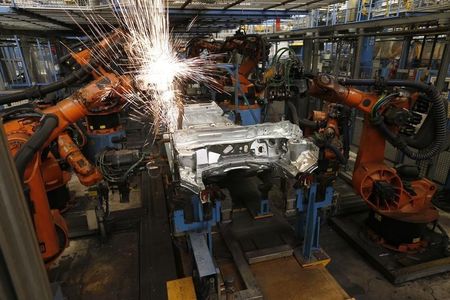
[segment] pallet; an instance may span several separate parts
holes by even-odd
[[[290,256],[291,257],[281,258],[252,265],[250,267],[261,290],[265,299],[318,299],[337,300],[352,299],[324,267],[320,265],[304,268],[300,265],[294,257]]]
[[[168,300],[195,300],[197,299],[193,282],[192,277],[187,277],[183,278],[169,281],[166,284],[167,290]]]
[[[338,216],[330,218],[330,222],[333,228],[347,240],[362,255],[389,280],[392,284],[398,284],[445,272],[450,271],[450,257],[447,257],[440,248],[429,248],[421,253],[411,254],[401,253],[387,249],[369,239],[366,235],[366,229],[365,220],[367,216],[367,211],[355,213],[342,216]]]
[[[246,212],[234,213],[233,222],[228,224],[223,224],[219,226],[222,238],[232,256],[234,267],[223,268],[225,264],[219,262],[219,267],[222,273],[226,272],[226,277],[233,277],[241,279],[236,285],[240,287],[234,295],[235,299],[317,299],[342,300],[351,298],[332,276],[322,264],[310,265],[306,267],[302,267],[293,254],[293,248],[288,244],[271,245],[270,241],[275,243],[276,231],[283,237],[279,240],[290,240],[293,236],[293,232],[284,219],[276,214],[271,220],[255,220]],[[283,229],[291,231],[291,238]],[[256,239],[259,235],[262,239]]]

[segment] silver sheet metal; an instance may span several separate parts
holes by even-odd
[[[170,147],[167,147],[169,159],[175,161],[172,172],[179,177],[180,185],[196,193],[205,189],[203,177],[222,175],[230,171],[240,169],[253,170],[278,169],[285,177],[294,177],[301,173],[311,172],[317,167],[318,149],[310,140],[303,138],[302,132],[298,126],[286,121],[245,126],[234,125],[224,116],[223,112],[215,102],[203,104],[186,104],[182,129],[174,132],[171,136]]]

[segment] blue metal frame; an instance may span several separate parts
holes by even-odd
[[[49,48],[49,53],[51,60],[53,66],[57,65],[56,64],[52,51],[52,47],[50,41],[51,40],[47,40],[48,50]],[[58,75],[55,69],[53,71],[54,80],[57,81],[58,79]]]
[[[333,196],[333,188],[330,186],[326,188],[325,199],[321,201],[316,201],[317,195],[317,183],[313,183],[310,187],[308,197],[307,206],[304,205],[305,197],[305,191],[302,189],[297,189],[297,203],[296,207],[299,213],[297,224],[297,234],[304,239],[302,252],[303,256],[306,260],[310,260],[312,252],[317,249],[320,249],[319,243],[320,227],[320,216],[318,216],[318,209],[331,205]]]
[[[258,212],[257,213],[258,216],[264,216],[269,215],[271,211],[270,208],[270,204],[268,199],[261,199],[260,202],[260,208]]]
[[[227,64],[217,64],[218,67],[226,70],[230,75],[235,77],[234,94],[235,112],[241,114],[242,125],[252,125],[260,123],[261,119],[261,108],[254,109],[239,110],[239,94],[243,95],[244,103],[245,105],[250,106],[249,102],[245,94],[242,90],[240,85],[239,76],[239,65]],[[236,117],[230,116],[228,117],[235,122]]]
[[[200,232],[201,233],[195,232],[189,232],[188,237],[190,249],[191,249],[193,254],[197,269],[199,278],[204,278],[210,276],[216,276],[218,273],[217,269],[214,264],[212,255],[210,250],[205,239],[205,234]]]
[[[216,200],[212,209],[212,215],[210,220],[204,220],[203,208],[202,204],[198,195],[194,195],[191,199],[192,204],[194,213],[194,217],[195,221],[191,223],[186,223],[183,209],[175,210],[172,218],[174,226],[175,233],[183,233],[195,231],[206,232],[208,239],[208,246],[212,254],[212,241],[211,228],[221,220],[221,201]]]
[[[114,132],[105,134],[89,133],[86,134],[87,139],[87,143],[82,152],[87,156],[90,161],[96,161],[96,156],[103,151],[107,149],[122,149],[122,144],[113,142],[115,139],[120,140],[126,137],[126,131],[122,129]]]
[[[364,37],[363,40],[363,45],[361,50],[360,65],[360,74],[358,74],[362,79],[367,78],[372,78],[373,60],[373,55],[375,44],[375,37],[371,36],[373,37]]]
[[[32,82],[28,72],[28,67],[24,57],[21,45],[17,36],[18,35],[14,35],[15,43],[16,41],[16,46],[18,49],[19,58],[20,58],[22,62],[25,75],[27,83],[31,86]]]

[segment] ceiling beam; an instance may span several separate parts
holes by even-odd
[[[222,17],[220,18],[228,17],[247,18],[256,17],[268,19],[281,18],[288,18],[294,15],[303,14],[307,15],[310,11],[297,11],[275,10],[271,10],[267,11],[251,9],[242,11],[243,10],[235,9],[226,10],[224,9],[210,9],[206,10],[192,9],[169,9],[169,16],[171,19],[180,17],[193,16],[199,15],[199,17],[207,17],[211,18]]]
[[[38,20],[57,25],[64,27],[71,30],[77,31],[80,29],[75,25],[66,23],[46,16],[26,10],[22,8],[16,7],[12,7],[12,10],[15,11],[18,15],[22,15],[32,19],[34,19]]]
[[[417,25],[427,23],[440,23],[441,21],[450,20],[448,13],[434,13],[416,16],[405,16],[386,19],[377,19],[368,21],[354,22],[346,24],[342,24],[301,29],[293,31],[288,31],[266,34],[265,37],[268,38],[283,36],[285,38],[300,36],[306,33],[318,33],[316,34],[334,32],[361,29],[371,29],[382,28],[384,29],[397,26],[404,26],[410,24],[415,24]]]
[[[226,10],[239,4],[245,1],[246,0],[238,0],[224,7],[223,10]]]
[[[187,7],[192,1],[193,0],[186,0],[180,8],[181,9],[183,9]]]
[[[69,30],[65,31],[66,30],[53,30],[49,29],[41,30],[32,29],[34,30],[17,29],[13,29],[5,27],[4,28],[1,24],[0,27],[0,36],[4,36],[19,35],[23,36],[40,37],[58,37],[73,36],[73,32]]]
[[[277,42],[281,41],[304,40],[311,39],[326,40],[330,40],[343,39],[350,40],[357,39],[357,37],[362,36],[388,37],[397,37],[425,35],[447,34],[450,32],[448,28],[432,28],[430,29],[426,29],[412,30],[408,29],[395,31],[385,32],[384,31],[370,32],[351,33],[339,34],[323,35],[313,36],[299,35],[294,38],[293,37],[283,38],[268,38],[268,41]]]
[[[285,5],[296,1],[297,0],[288,0],[284,1],[280,3],[275,4],[267,7],[263,8],[263,10],[270,10],[270,9]]]
[[[21,19],[20,16],[16,15],[3,15],[0,17],[13,20],[13,22],[23,22],[27,24],[30,24],[34,26],[42,27],[44,31],[45,30],[51,30],[51,27],[41,24],[34,22],[36,20],[32,19]],[[19,27],[21,26],[15,25],[15,27]],[[1,30],[1,25],[0,28]],[[4,21],[3,23],[5,23]]]
[[[312,0],[312,1],[294,6],[288,9],[285,10],[288,11],[302,7],[309,6],[309,5],[317,3],[322,1],[324,0]],[[329,3],[325,4],[324,2],[324,5],[333,4],[331,3]],[[340,2],[340,0],[334,2],[333,3]]]

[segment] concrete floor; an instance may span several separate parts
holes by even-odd
[[[68,299],[137,299],[138,295],[137,252],[136,246],[137,244],[136,233],[117,233],[107,243],[101,244],[95,236],[71,242],[71,247],[67,249],[62,258],[62,267],[56,275],[56,280],[62,282],[63,291]],[[321,244],[324,250],[331,256],[332,260],[327,269],[349,295],[358,300],[381,299],[429,300],[436,299],[442,300],[450,299],[450,273],[446,273],[395,286],[390,283],[377,271],[340,236],[332,229],[326,225],[322,227]]]
[[[67,300],[76,300],[80,299],[89,300],[133,300],[139,298],[139,270],[138,247],[139,241],[137,232],[117,232],[110,237],[106,242],[100,242],[98,236],[92,236],[71,241],[69,246],[65,251],[57,263],[58,267],[51,269],[50,274],[51,281],[60,283],[63,293]]]
[[[326,225],[321,229],[321,246],[329,255],[332,259],[327,268],[332,275],[347,292],[351,296],[358,300],[381,299],[430,300],[434,299],[445,300],[450,299],[450,273],[445,273],[395,286],[388,281],[376,270],[340,236],[331,228]],[[442,217],[448,220],[448,214]]]
[[[70,247],[65,251],[60,260],[60,268],[55,269],[52,277],[56,281],[62,282],[62,287],[67,299],[137,299],[139,286],[138,266],[139,262],[137,245],[138,239],[136,232],[120,232],[115,234],[105,243],[100,243],[97,236],[93,236],[72,241]],[[376,270],[337,233],[327,225],[321,227],[321,246],[332,259],[327,268],[332,275],[349,295],[359,300],[374,299],[403,299],[407,300],[450,299],[450,272],[394,286],[388,281]],[[450,233],[450,214],[441,214],[441,223]]]

